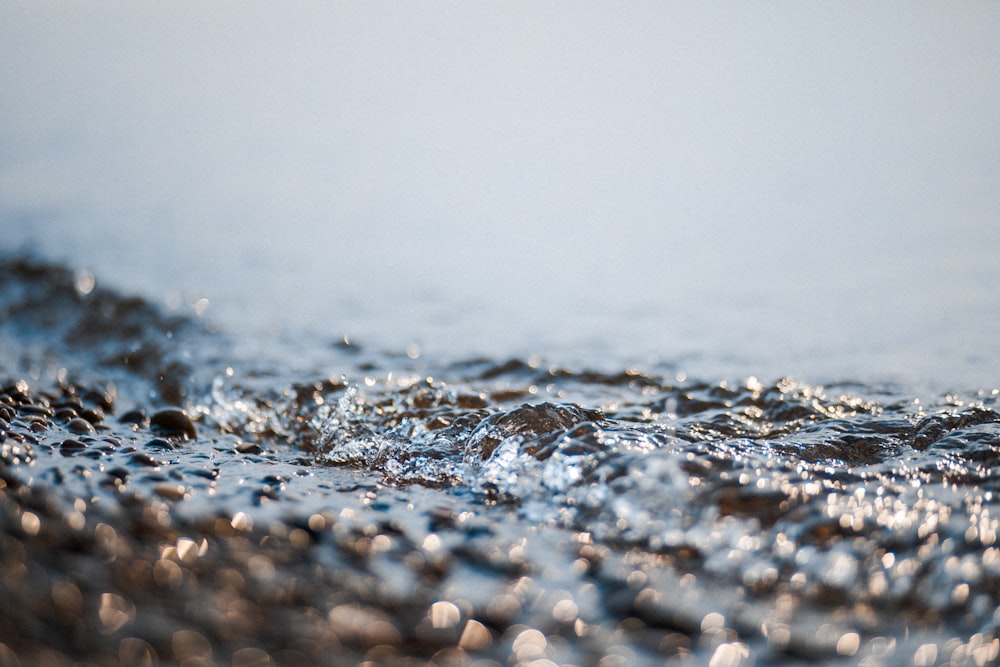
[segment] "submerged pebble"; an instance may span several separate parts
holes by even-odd
[[[84,449],[88,446],[79,440],[75,439],[66,439],[60,445],[63,450],[80,450]]]
[[[176,449],[178,445],[176,443],[164,438],[153,438],[145,444],[146,449],[163,450],[171,450]]]
[[[153,430],[167,437],[176,437],[186,439],[196,439],[196,431],[194,423],[184,411],[176,408],[167,408],[154,413],[150,420],[150,425]]]

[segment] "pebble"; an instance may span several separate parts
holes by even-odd
[[[100,407],[92,409],[85,409],[80,412],[80,416],[93,424],[100,424],[104,419],[104,411]]]
[[[77,411],[71,407],[63,407],[57,409],[54,416],[58,420],[68,422],[78,417]]]
[[[159,461],[148,455],[143,453],[138,453],[129,458],[130,460],[138,465],[150,467],[157,467],[163,464],[163,462]]]
[[[30,417],[28,420],[28,426],[32,432],[39,433],[43,433],[49,429],[49,422],[44,419],[35,417]]]
[[[175,449],[178,446],[166,439],[162,438],[154,438],[146,443],[146,448],[150,449],[169,450]]]
[[[167,408],[156,413],[152,416],[150,423],[153,430],[168,437],[177,437],[187,439],[194,439],[196,436],[196,430],[193,422],[189,416],[182,410],[175,408]]]
[[[121,415],[118,422],[136,425],[139,427],[146,427],[149,423],[149,419],[143,411],[135,409],[137,410],[131,410]]]
[[[54,411],[42,405],[28,404],[24,404],[18,408],[20,412],[32,415],[37,415],[43,417],[53,417]]]
[[[97,406],[101,408],[105,411],[112,411],[114,406],[115,401],[117,394],[117,388],[108,388],[103,391],[99,391],[91,389],[85,392],[82,398],[89,403]]]
[[[69,421],[67,425],[67,429],[72,432],[81,435],[88,434],[92,435],[96,433],[94,426],[88,421],[82,418],[77,417]]]

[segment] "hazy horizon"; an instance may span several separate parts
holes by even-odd
[[[933,357],[996,377],[995,317],[1000,308],[1000,131],[995,112],[1000,106],[1000,6],[991,3],[771,4],[634,3],[351,4],[177,3],[75,5],[3,2],[0,30],[0,214],[8,250],[25,246],[93,268],[98,277],[161,299],[165,289],[205,293],[225,321],[276,320],[340,330],[400,340],[516,349],[611,341],[624,356],[686,352],[774,361],[775,348],[787,347],[791,366],[857,349],[893,373]]]

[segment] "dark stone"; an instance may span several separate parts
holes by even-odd
[[[130,461],[141,466],[150,467],[158,467],[163,463],[148,455],[143,453],[135,453],[130,459]]]
[[[194,439],[196,436],[196,430],[193,422],[184,411],[176,408],[168,408],[155,413],[152,417],[150,421],[152,429],[159,434],[169,437],[175,437],[187,439]]]
[[[80,416],[84,419],[95,425],[100,424],[104,418],[104,412],[102,408],[99,407],[94,409],[85,409],[80,412]]]
[[[101,408],[106,412],[111,412],[113,411],[117,390],[110,388],[104,391],[89,390],[82,396],[83,400],[90,404]]]
[[[85,408],[83,404],[77,399],[73,397],[69,397],[52,403],[51,408],[56,410],[57,412],[62,409],[70,409],[74,411],[79,411]]]
[[[69,421],[67,425],[67,429],[72,432],[78,434],[95,434],[96,432],[92,424],[84,419],[78,417]]]
[[[78,417],[79,416],[76,410],[71,407],[63,407],[57,409],[54,416],[58,421],[68,422]]]
[[[132,424],[140,427],[144,427],[149,424],[149,419],[142,410],[134,409],[136,410],[130,410],[121,415],[118,422],[123,423]]]
[[[53,417],[54,411],[44,406],[31,404],[25,404],[27,405],[22,405],[17,409],[22,413],[44,417]]]
[[[178,446],[170,441],[163,438],[155,438],[146,443],[146,448],[165,450],[172,450]]]

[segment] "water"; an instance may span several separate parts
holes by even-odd
[[[471,663],[554,664],[994,664],[1000,656],[996,476],[1000,423],[998,176],[995,8],[909,8],[905,20],[882,9],[715,13],[697,6],[610,8],[593,4],[570,16],[553,6],[502,6],[480,14],[442,5],[421,13],[342,8],[285,14],[251,3],[240,16],[171,4],[139,14],[109,6],[81,17],[60,6],[5,7],[0,172],[0,346],[3,563],[0,664],[205,664]],[[174,405],[191,417],[195,437],[163,427]]]
[[[136,504],[156,516],[159,556],[155,592],[184,580],[181,565],[201,574],[251,568],[245,576],[271,582],[288,554],[264,551],[246,561],[212,563],[225,536],[198,526],[216,517],[241,532],[265,525],[262,542],[284,539],[341,578],[358,557],[374,591],[354,596],[347,618],[326,598],[303,598],[358,658],[432,657],[448,646],[463,646],[452,660],[542,658],[575,664],[617,659],[653,664],[666,659],[742,663],[846,658],[873,664],[934,664],[928,655],[962,664],[985,664],[997,659],[997,507],[994,470],[1000,433],[997,389],[918,395],[907,385],[847,383],[821,387],[790,379],[707,382],[669,369],[573,370],[534,358],[434,360],[341,344],[329,346],[323,368],[282,367],[278,358],[239,359],[229,333],[215,331],[197,316],[169,315],[149,303],[95,286],[91,274],[21,259],[4,265],[4,373],[19,383],[7,387],[3,453],[7,486],[52,494],[40,505],[22,500],[13,536],[37,534],[41,528],[99,536],[117,528],[124,562],[143,562],[126,518]],[[143,629],[151,611],[142,585],[115,583],[113,604],[124,616],[97,615],[103,641],[56,643],[69,654],[124,655],[127,647],[167,661],[185,656],[179,633],[192,633],[225,662],[250,646],[278,661],[323,660],[321,653],[289,653],[289,638],[314,631],[293,617],[283,638],[220,633],[211,623],[167,625],[169,636]],[[195,440],[156,430],[162,404],[182,404],[198,429]],[[15,649],[39,658],[37,629],[6,619]],[[386,625],[370,637],[346,620],[359,608]],[[445,559],[434,583],[419,583],[419,573],[433,557]],[[102,407],[83,429],[75,416]],[[87,588],[78,581],[73,595],[86,598]],[[303,576],[293,562],[285,576]]]

